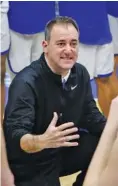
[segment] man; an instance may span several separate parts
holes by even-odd
[[[4,129],[7,145],[9,163],[15,177],[15,182],[16,186],[40,186],[38,185],[47,186],[59,186],[59,176],[68,175],[82,169],[82,173],[77,179],[73,186],[82,186],[82,185],[87,169],[97,145],[100,136],[104,128],[106,121],[103,115],[99,112],[97,108],[91,92],[90,79],[87,70],[81,65],[76,63],[77,57],[78,57],[79,33],[78,27],[76,23],[72,18],[64,17],[58,17],[46,24],[45,33],[45,39],[42,44],[44,52],[39,59],[23,70],[17,75],[10,86],[8,103],[6,108],[4,124]]]
[[[80,63],[86,67],[90,75],[90,79],[93,80],[95,77],[96,84],[97,82],[98,101],[103,112],[106,117],[108,116],[111,100],[118,95],[118,84],[116,74],[114,75],[112,79],[111,80],[112,73],[114,69],[114,57],[113,48],[112,37],[110,31],[108,19],[107,14],[107,2],[103,1],[79,1],[75,2],[71,1],[60,1],[59,3],[59,7],[60,15],[63,16],[65,15],[70,16],[76,20],[79,26],[80,30],[80,40],[79,55],[78,62]],[[118,4],[116,3],[111,13],[113,14],[114,10],[117,15],[118,15]],[[116,9],[117,6],[117,11]]]
[[[118,184],[118,141],[118,117],[117,113],[118,109],[118,95],[112,102],[110,110],[110,112],[107,123],[98,146],[94,155],[87,173],[87,175],[83,186],[117,186]]]
[[[11,40],[11,44],[9,54],[9,64],[7,67],[7,71],[10,75],[11,79],[13,79],[16,74],[25,67],[31,64],[32,61],[37,60],[40,56],[42,52],[42,48],[41,44],[44,39],[44,30],[46,22],[54,17],[55,17],[55,2],[53,1],[48,2],[36,1],[17,1],[19,2],[10,1],[9,4],[9,10],[8,15],[10,31]]]

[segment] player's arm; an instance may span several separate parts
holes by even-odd
[[[6,147],[4,137],[3,131],[1,126],[0,131],[1,129],[1,184],[4,186],[14,186],[14,178],[12,173],[9,167],[7,159],[6,151]]]
[[[114,143],[111,151],[109,157],[107,165],[102,174],[99,181],[99,185],[102,186],[117,186],[118,184],[118,134]]]
[[[102,135],[99,143],[92,160],[88,170],[88,172],[84,182],[83,186],[100,186],[105,185],[102,183],[106,181],[108,184],[106,184],[108,186],[108,185],[110,182],[107,181],[111,178],[109,177],[108,177],[111,171],[111,175],[113,179],[114,180],[116,179],[115,177],[113,178],[114,174],[114,173],[118,168],[117,163],[117,161],[115,165],[115,160],[118,156],[118,112],[117,114],[118,108],[118,97],[112,101],[111,107],[107,123]],[[110,167],[112,170],[109,172]],[[117,186],[117,184],[114,184],[114,186]],[[112,153],[115,151],[115,154]],[[115,159],[113,159],[114,157]],[[112,185],[109,185],[110,186]]]

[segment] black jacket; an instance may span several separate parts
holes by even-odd
[[[82,129],[86,129],[94,135],[100,135],[103,130],[106,120],[102,114],[98,110],[92,95],[90,82],[89,75],[85,67],[80,64],[75,64],[67,81],[65,89],[63,89],[61,80],[61,76],[53,73],[48,67],[43,54],[40,59],[34,62],[29,66],[24,69],[16,76],[11,85],[9,90],[9,94],[8,103],[6,107],[4,123],[4,129],[7,146],[8,157],[11,168],[14,173],[19,175],[22,171],[29,173],[28,169],[32,167],[33,173],[36,165],[39,170],[42,163],[48,164],[51,160],[55,158],[55,153],[57,153],[57,149],[47,149],[42,151],[38,153],[28,154],[21,150],[20,145],[20,139],[23,135],[28,133],[35,134],[40,134],[44,133],[53,117],[53,112],[58,112],[59,118],[57,125],[67,122],[74,122],[75,126]]]

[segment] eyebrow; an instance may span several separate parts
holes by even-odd
[[[61,42],[65,42],[67,40],[62,39],[61,40],[57,40],[56,43]],[[70,40],[76,42],[79,40],[75,39]]]

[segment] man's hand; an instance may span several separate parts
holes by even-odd
[[[74,140],[79,138],[79,135],[74,133],[78,131],[78,128],[76,127],[74,127],[74,123],[70,122],[59,125],[61,126],[56,126],[58,118],[57,113],[54,113],[53,119],[52,120],[44,134],[38,135],[26,134],[21,138],[20,143],[21,149],[27,152],[28,153],[33,153],[41,151],[45,149],[50,148],[67,147],[78,146],[78,142],[71,142],[71,140]]]
[[[78,146],[78,143],[76,142],[71,142],[71,140],[74,140],[79,138],[79,135],[74,133],[78,131],[78,128],[76,127],[74,127],[74,123],[72,122],[65,123],[57,127],[56,126],[58,118],[58,116],[56,112],[54,112],[54,115],[52,120],[49,126],[44,134],[42,135],[41,136],[39,141],[40,141],[39,143],[42,148],[43,149],[50,148],[65,147]]]

